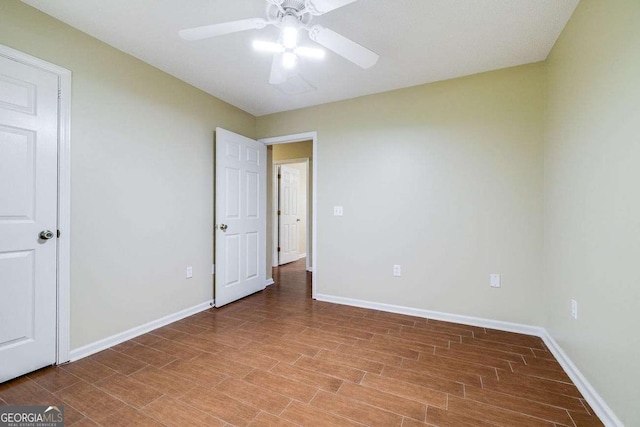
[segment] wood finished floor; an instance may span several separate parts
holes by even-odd
[[[535,337],[314,301],[310,299],[310,279],[302,260],[277,269],[274,276],[277,285],[226,307],[205,311],[63,367],[51,367],[0,385],[0,404],[64,404],[67,425],[140,426],[357,426],[366,425],[411,427],[424,426],[598,426],[602,425],[542,341]]]

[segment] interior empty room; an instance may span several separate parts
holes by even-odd
[[[640,323],[640,259],[640,3],[636,0],[413,0],[399,3],[380,0],[195,0],[191,1],[1,0],[0,5],[0,414],[19,413],[28,406],[64,412],[64,425],[228,425],[537,426],[640,426],[640,342],[634,326]]]

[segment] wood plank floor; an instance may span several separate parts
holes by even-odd
[[[314,301],[310,299],[310,279],[302,260],[275,270],[275,286],[228,306],[203,312],[79,361],[60,367],[48,368],[0,385],[0,404],[64,404],[67,425],[139,426],[362,426],[598,426],[602,425],[542,341],[535,337]]]

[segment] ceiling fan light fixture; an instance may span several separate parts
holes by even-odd
[[[264,41],[258,40],[254,40],[252,44],[253,48],[259,51],[271,53],[283,53],[285,50],[284,46],[278,43]]]
[[[285,27],[282,32],[282,41],[284,45],[287,49],[294,49],[297,45],[298,36],[298,32],[297,28],[291,27]]]
[[[298,31],[299,23],[298,18],[292,15],[286,15],[282,20],[282,42],[286,49],[293,49],[297,46],[298,38]]]
[[[282,64],[285,69],[291,69],[295,67],[297,63],[297,58],[296,54],[290,51],[287,51],[282,54]]]

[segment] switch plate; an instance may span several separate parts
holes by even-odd
[[[494,288],[500,288],[501,286],[501,278],[500,274],[490,274],[490,286]]]
[[[571,299],[571,316],[575,319],[577,320],[578,316],[578,303],[575,299]]]
[[[401,277],[401,266],[399,265],[394,265],[393,268],[393,276],[397,277]]]
[[[334,206],[334,216],[343,216],[343,207],[341,206]]]
[[[188,279],[193,277],[193,268],[190,266],[189,265],[186,269],[186,278]]]

